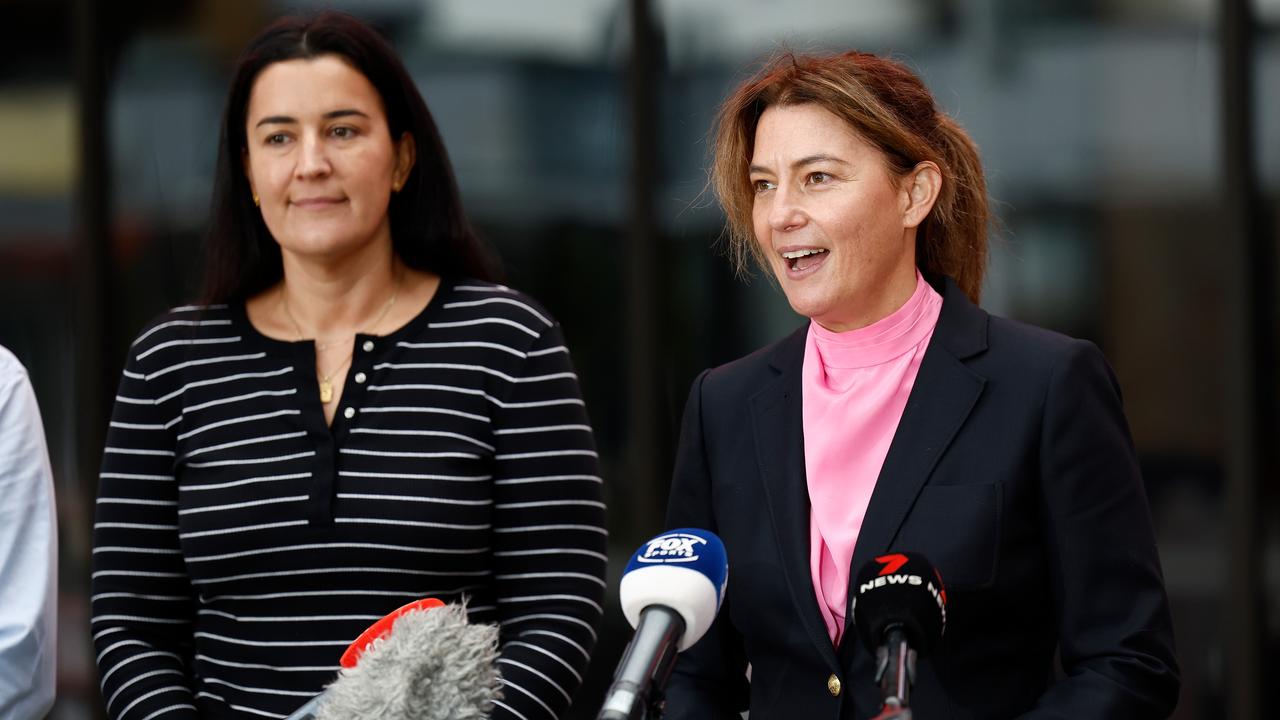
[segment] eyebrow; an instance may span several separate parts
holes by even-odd
[[[836,156],[825,154],[816,154],[801,158],[791,163],[791,169],[795,170],[806,166],[821,162],[832,162],[848,166],[848,162]],[[749,173],[771,173],[772,169],[762,166],[753,164],[748,167]]]
[[[327,120],[350,116],[359,116],[367,119],[369,116],[364,112],[354,109],[340,109],[324,113],[321,117]],[[262,118],[254,127],[270,124],[295,124],[298,122],[296,118],[290,116],[280,115],[275,115]]]

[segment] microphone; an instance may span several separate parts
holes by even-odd
[[[660,717],[663,690],[675,666],[675,655],[696,643],[710,628],[721,606],[728,577],[728,564],[723,544],[716,535],[706,530],[686,528],[668,531],[649,540],[634,553],[624,572],[619,588],[620,602],[625,616],[636,631],[619,664],[597,720],[638,720]]]
[[[940,575],[928,560],[918,553],[892,553],[877,558],[863,566],[857,577],[857,590],[853,606],[854,623],[865,646],[876,653],[877,666],[875,679],[880,686],[883,701],[882,710],[875,720],[910,720],[909,695],[915,676],[917,657],[928,653],[943,635],[946,622],[946,594]]]
[[[446,605],[433,597],[409,603],[384,617],[365,630],[343,653],[339,677],[322,692],[284,720],[479,720],[489,717],[493,699],[500,697],[501,684],[496,664],[498,652],[498,627],[488,624],[468,625],[465,605]]]

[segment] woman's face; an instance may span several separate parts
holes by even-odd
[[[391,139],[381,97],[366,77],[334,54],[314,58],[282,61],[267,66],[258,76],[252,88],[247,109],[244,167],[253,191],[258,195],[264,222],[287,256],[335,259],[377,243],[391,243],[388,213],[391,192],[405,182],[414,161],[413,139],[407,133],[397,143]]]
[[[753,225],[756,239],[793,309],[837,333],[865,326],[894,312],[915,290],[915,228],[925,217],[936,193],[920,193],[920,171],[936,173],[937,167],[926,162],[896,183],[881,152],[857,135],[844,121],[816,104],[768,107],[759,119],[749,173],[754,190]]]

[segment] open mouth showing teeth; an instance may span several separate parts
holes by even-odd
[[[781,253],[782,257],[787,260],[790,269],[800,271],[804,270],[820,262],[828,251],[820,248],[811,248]]]

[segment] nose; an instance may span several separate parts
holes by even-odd
[[[308,134],[300,144],[300,153],[296,173],[299,178],[314,178],[326,176],[332,171],[325,146],[321,138],[313,134]]]
[[[772,194],[772,200],[768,215],[768,221],[772,230],[776,232],[785,232],[800,228],[807,222],[807,217],[800,203],[798,193],[794,192],[790,183],[779,184]]]

